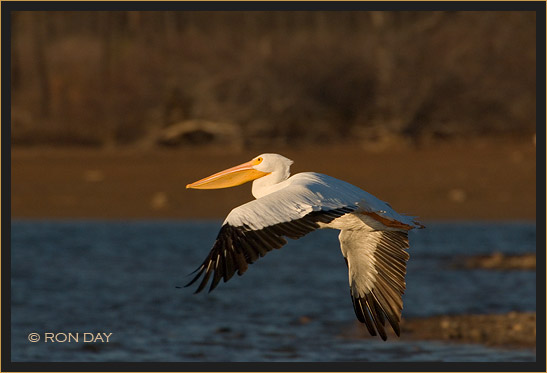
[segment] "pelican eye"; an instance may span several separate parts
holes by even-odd
[[[261,157],[259,157],[255,160],[260,163],[261,162],[263,161],[263,158]]]

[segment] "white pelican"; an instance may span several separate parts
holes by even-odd
[[[383,340],[388,339],[384,328],[386,317],[395,332],[399,337],[402,306],[402,295],[405,289],[406,262],[410,255],[404,250],[408,248],[408,230],[424,227],[412,217],[400,215],[387,203],[353,185],[326,175],[310,172],[299,173],[290,177],[291,160],[277,154],[263,154],[247,162],[220,172],[190,184],[185,188],[204,189],[214,189],[236,186],[252,180],[252,194],[256,199],[232,210],[225,219],[211,251],[198,269],[198,273],[186,287],[204,276],[195,293],[202,291],[213,274],[213,278],[209,291],[213,290],[222,278],[225,283],[237,272],[240,276],[247,270],[248,266],[271,250],[280,248],[287,243],[284,237],[297,239],[317,229],[331,228],[340,230],[339,239],[342,253],[345,258],[349,274],[349,287],[355,313],[359,321],[365,324],[371,335],[375,336],[377,331]]]

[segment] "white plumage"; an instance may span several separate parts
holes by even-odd
[[[402,294],[404,293],[408,242],[407,231],[424,227],[412,217],[399,214],[387,203],[351,184],[320,173],[306,172],[289,177],[289,171],[292,161],[278,154],[263,154],[248,162],[187,185],[187,188],[207,189],[231,187],[254,179],[252,191],[256,199],[233,209],[226,218],[209,255],[198,269],[198,273],[187,287],[204,275],[196,293],[204,288],[212,275],[210,290],[214,289],[220,280],[228,281],[236,271],[240,275],[246,271],[247,266],[271,250],[282,247],[286,242],[285,237],[296,239],[316,229],[323,228],[339,229],[341,249],[348,266],[350,293],[357,318],[366,325],[372,336],[378,332],[383,340],[387,338],[384,327],[386,317],[396,334],[400,334],[399,326],[402,308]]]

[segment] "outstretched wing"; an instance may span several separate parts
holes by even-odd
[[[401,335],[399,326],[403,306],[402,298],[405,288],[406,263],[410,257],[406,250],[409,246],[407,231],[387,230],[375,230],[364,225],[362,229],[356,230],[343,230],[339,236],[342,252],[348,265],[350,293],[356,315],[360,322],[364,323],[371,335],[375,336],[377,331],[383,340],[388,339],[384,328],[386,317],[397,336]]]
[[[213,290],[221,280],[227,281],[237,272],[240,276],[247,270],[248,266],[273,249],[278,249],[287,243],[285,237],[297,239],[319,228],[321,223],[325,224],[358,208],[359,195],[339,189],[334,190],[331,185],[321,178],[322,175],[311,173],[302,173],[294,176],[287,180],[281,189],[256,200],[247,203],[231,211],[223,224],[211,251],[197,271],[197,275],[185,286],[189,286],[203,277],[195,293],[203,291],[212,275],[212,280],[209,291]]]
[[[326,223],[353,210],[348,207],[338,209],[312,212],[299,219],[275,224],[256,230],[251,229],[248,225],[233,226],[228,223],[223,225],[209,254],[198,270],[198,274],[185,286],[189,286],[195,282],[203,275],[201,282],[195,293],[203,291],[212,274],[213,278],[209,290],[212,291],[222,279],[226,282],[237,272],[240,276],[247,270],[248,266],[271,250],[282,248],[287,242],[284,237],[295,239],[299,238],[319,228],[318,222]]]

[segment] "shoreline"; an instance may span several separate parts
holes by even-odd
[[[490,347],[512,349],[517,348],[530,349],[536,347],[536,312],[521,312],[513,311],[503,314],[477,314],[443,315],[419,318],[403,318],[401,322],[401,337],[397,337],[391,329],[387,326],[388,340],[410,341],[414,340],[425,341],[435,341],[449,343],[455,343],[478,344]],[[379,337],[370,336],[364,325],[356,322],[342,333],[342,337],[360,339],[375,339]]]
[[[243,162],[262,152],[278,152],[294,160],[292,173],[307,171],[321,172],[349,182],[390,203],[398,212],[418,216],[418,220],[433,221],[489,220],[496,221],[517,220],[533,221],[536,214],[536,150],[531,141],[512,139],[482,139],[470,141],[455,141],[427,144],[419,148],[403,146],[374,151],[357,145],[346,146],[336,145],[297,148],[279,147],[275,149],[251,150],[224,149],[220,147],[193,147],[170,149],[147,149],[125,148],[108,150],[80,148],[13,147],[11,168],[12,182],[12,217],[24,219],[72,218],[113,219],[222,219],[235,207],[251,200],[250,183],[234,188],[215,190],[185,190],[186,184],[223,169]]]
[[[406,333],[408,339],[425,340],[435,340],[447,342],[480,344],[492,347],[521,348],[536,348],[536,312],[519,312],[513,311],[505,314],[483,314],[445,315],[426,318],[420,318],[404,320],[401,325],[402,333]]]

